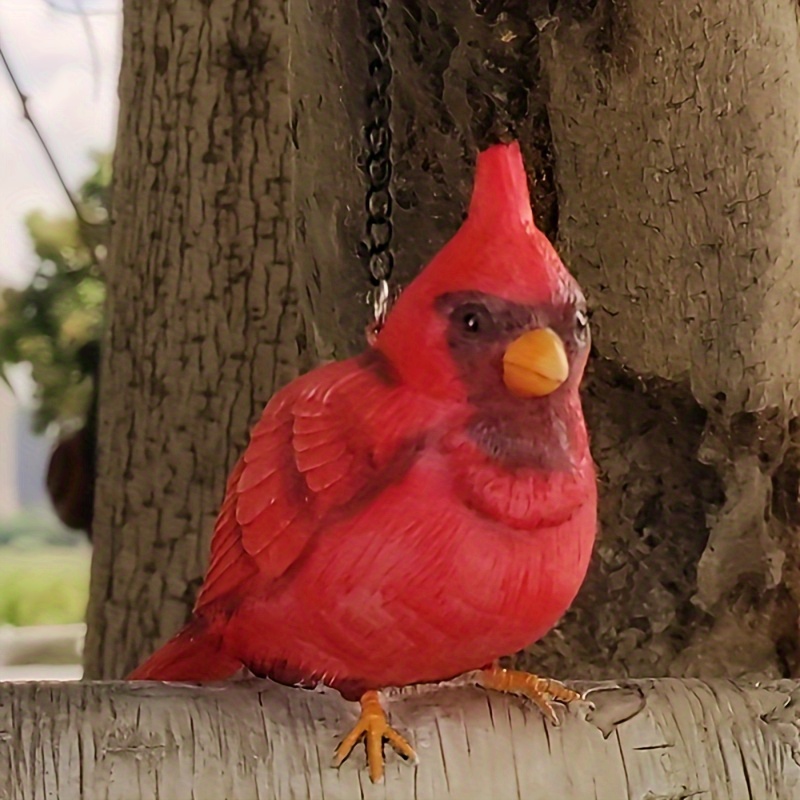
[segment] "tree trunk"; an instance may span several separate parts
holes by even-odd
[[[800,166],[797,151],[800,82],[799,5],[793,0],[772,0],[758,3],[631,0],[624,3],[599,3],[588,17],[546,24],[541,58],[549,86],[548,114],[557,161],[560,248],[589,295],[598,356],[589,385],[588,410],[602,476],[603,532],[591,578],[580,602],[561,630],[567,645],[551,644],[549,654],[590,665],[583,675],[798,675],[798,640],[800,486],[800,267],[797,260]]]
[[[320,210],[296,257],[305,276],[316,276],[321,263],[334,277],[315,294],[317,312],[334,353],[347,355],[367,311],[341,256],[361,252],[364,276],[371,255],[369,199],[374,188],[368,168],[375,160],[365,131],[381,108],[390,140],[388,245],[396,281],[407,282],[456,229],[466,206],[475,151],[497,137],[518,136],[530,169],[537,222],[555,242],[587,292],[593,314],[595,349],[584,396],[601,483],[601,534],[587,584],[557,631],[517,660],[540,672],[598,678],[610,675],[797,675],[800,580],[797,529],[800,524],[800,302],[800,269],[794,256],[800,163],[797,158],[798,21],[796,1],[700,4],[692,0],[566,0],[504,3],[487,0],[361,0],[356,11],[313,0],[291,13],[294,48],[314,32],[321,44],[296,61],[298,70],[324,78],[314,103],[293,96],[300,162],[310,174],[321,163],[334,165],[315,182],[300,181],[293,187],[305,218]],[[359,186],[348,173],[357,164],[366,171]],[[358,317],[355,330],[340,321]]]
[[[386,787],[370,787],[361,745],[337,772],[329,763],[337,741],[355,721],[355,704],[346,704],[333,692],[312,692],[256,681],[204,687],[175,684],[0,684],[0,799],[5,800],[78,800],[178,799],[340,800],[371,796],[403,800],[566,798],[570,800],[678,800],[685,797],[712,800],[794,800],[800,792],[797,740],[800,733],[796,709],[800,686],[788,681],[755,687],[730,682],[664,679],[593,685],[588,696],[594,704],[561,713],[563,724],[554,728],[538,711],[519,700],[467,687],[420,687],[390,698],[386,704],[394,725],[411,739],[421,760],[417,768],[405,763],[387,747]]]
[[[595,353],[584,397],[601,478],[601,536],[586,586],[561,627],[519,660],[547,673],[587,677],[660,674],[785,676],[797,673],[800,497],[800,310],[796,239],[798,28],[796,0],[702,3],[692,0],[567,0],[500,2],[492,0],[288,1],[288,21],[266,0],[211,0],[200,9],[127,3],[109,334],[103,386],[97,549],[88,648],[90,675],[118,676],[183,621],[206,561],[208,536],[226,470],[273,383],[289,375],[296,347],[293,285],[308,308],[309,349],[322,358],[348,356],[362,343],[369,281],[393,268],[391,282],[407,282],[456,229],[465,207],[476,149],[499,137],[519,137],[532,173],[536,216],[586,289],[594,311]]]
[[[295,275],[288,257],[292,214],[289,207],[290,150],[286,8],[282,0],[216,0],[206,3],[151,3],[134,0],[125,4],[119,129],[115,160],[114,228],[107,276],[109,300],[100,403],[100,445],[92,584],[86,656],[87,675],[119,677],[181,625],[185,620],[206,565],[209,541],[227,471],[245,443],[248,429],[275,387],[295,375],[298,365]]]

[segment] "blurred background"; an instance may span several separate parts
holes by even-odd
[[[121,0],[0,0],[0,373],[0,679],[77,679],[89,583],[95,440],[95,398],[104,295],[103,265],[107,256],[108,208],[117,105],[116,90],[120,56]]]

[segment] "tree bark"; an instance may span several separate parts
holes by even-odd
[[[633,1],[597,3],[592,12],[543,22],[542,52],[558,186],[558,245],[589,295],[597,351],[587,401],[595,453],[601,469],[603,531],[591,577],[580,603],[560,630],[568,644],[557,656],[590,665],[582,674],[763,675],[796,676],[800,667],[798,526],[800,522],[800,268],[796,256],[800,162],[797,157],[800,77],[798,5],[794,0],[707,3]]]
[[[456,229],[466,206],[476,150],[508,135],[520,138],[532,180],[536,216],[588,293],[596,342],[584,398],[601,485],[601,534],[587,583],[560,628],[517,660],[539,672],[598,678],[609,675],[797,675],[800,662],[800,560],[796,532],[800,523],[800,303],[800,267],[794,257],[799,162],[796,156],[798,7],[795,0],[698,4],[693,0],[559,0],[552,2],[438,1],[359,2],[356,14],[313,0],[298,6],[304,32],[321,20],[324,45],[297,60],[300,70],[325,77],[318,102],[294,107],[300,130],[298,162],[313,165],[336,153],[335,169],[316,183],[298,182],[293,188],[310,217],[319,206],[316,240],[298,249],[298,266],[311,276],[326,248],[338,256],[362,252],[366,274],[369,172],[365,167],[360,185],[337,177],[371,158],[365,129],[373,119],[376,72],[389,102],[389,241],[396,282],[408,282]],[[365,317],[363,293],[332,294],[345,283],[339,260],[334,280],[317,294],[316,308],[335,354],[348,354],[356,344],[340,320]],[[389,40],[386,57],[371,44],[382,36]],[[363,48],[367,49],[368,68],[358,81]],[[325,124],[341,133],[322,143]],[[337,306],[335,321],[323,310]]]
[[[297,373],[298,351],[295,274],[288,256],[292,217],[289,207],[290,149],[286,7],[280,0],[215,0],[203,4],[130,1],[125,4],[119,128],[115,160],[114,226],[107,279],[109,300],[100,401],[100,445],[92,584],[86,648],[87,677],[119,677],[184,622],[205,568],[210,536],[228,468],[244,444],[249,427],[274,389]]]
[[[797,530],[800,525],[800,303],[796,248],[798,31],[796,0],[699,4],[694,0],[411,1],[288,2],[288,20],[266,0],[212,0],[201,8],[127,3],[109,333],[103,383],[98,538],[87,648],[89,675],[119,676],[184,620],[205,563],[209,533],[227,467],[273,385],[292,373],[297,340],[292,287],[308,311],[308,349],[321,358],[348,356],[362,344],[370,272],[393,264],[392,283],[406,283],[456,229],[466,205],[475,151],[498,137],[518,136],[531,171],[536,217],[586,289],[594,314],[595,350],[584,397],[601,481],[601,535],[587,583],[559,629],[518,659],[539,672],[586,677],[665,674],[790,676],[798,673],[800,576]]]
[[[800,685],[786,681],[755,687],[731,682],[663,679],[580,686],[592,702],[560,713],[563,723],[555,728],[523,701],[465,686],[422,687],[391,696],[386,703],[394,725],[409,737],[421,760],[417,768],[402,762],[388,747],[385,786],[370,786],[361,745],[337,772],[329,763],[337,741],[355,720],[355,707],[332,692],[311,692],[258,681],[199,687],[187,684],[0,684],[0,799],[5,800],[57,798],[61,800],[126,800],[134,796],[164,800],[236,798],[240,800],[343,800],[358,797],[425,800],[564,797],[573,800],[678,800],[683,797],[716,800],[794,800],[800,791],[797,703]]]

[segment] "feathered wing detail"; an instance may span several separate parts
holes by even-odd
[[[387,478],[409,467],[408,430],[422,431],[434,416],[429,402],[389,380],[375,368],[365,368],[364,359],[355,359],[316,369],[311,380],[299,379],[276,394],[252,432],[250,444],[229,478],[226,495],[214,532],[210,564],[195,610],[199,610],[255,578],[264,586],[281,576],[300,555],[315,532],[324,525],[330,514],[344,513],[343,507],[360,496],[369,497],[380,491]]]
[[[242,456],[235,466],[227,481],[225,497],[218,516],[212,541],[210,564],[195,607],[199,608],[211,600],[221,597],[257,576],[258,568],[256,563],[245,550],[242,541],[241,528],[236,518],[236,512],[238,496],[237,487],[245,467],[245,460]]]

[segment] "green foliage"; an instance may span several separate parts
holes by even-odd
[[[40,512],[24,512],[0,520],[0,625],[7,624],[17,625],[62,624],[83,621],[88,598],[91,550],[85,541],[61,525],[52,514]]]
[[[11,547],[0,547],[0,624],[10,624],[19,626],[45,624],[64,624],[83,621],[89,592],[90,547],[58,547],[30,550]]]
[[[109,189],[111,174],[111,156],[95,155],[96,169],[81,188],[78,199],[85,218],[95,224],[86,225],[76,217],[48,217],[38,210],[28,214],[26,224],[40,264],[29,286],[21,290],[7,289],[0,296],[0,377],[5,379],[8,365],[26,362],[30,364],[35,385],[34,430],[42,431],[52,424],[66,429],[77,427],[84,419],[90,405],[96,371],[96,358],[86,353],[96,354],[101,330],[105,290],[100,269],[107,247]]]

